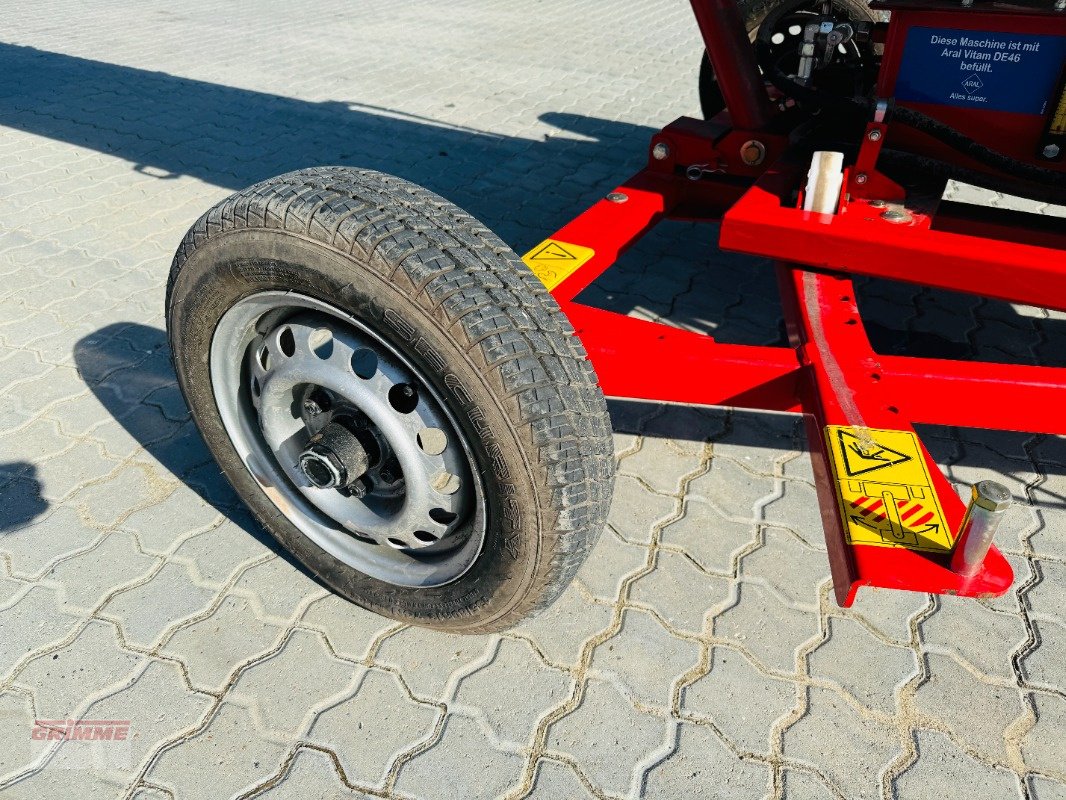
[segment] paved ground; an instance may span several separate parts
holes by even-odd
[[[457,638],[406,628],[339,602],[277,553],[223,482],[189,421],[174,383],[162,331],[163,283],[173,248],[196,215],[234,189],[289,168],[338,162],[371,166],[412,178],[464,204],[522,252],[639,165],[651,126],[694,111],[697,43],[685,3],[453,2],[99,2],[89,9],[75,2],[8,4],[0,24],[0,722],[0,786],[5,797],[388,797],[451,798],[509,797],[1066,798],[1066,448],[1058,438],[926,428],[934,453],[958,484],[999,476],[1020,501],[999,541],[1017,571],[1015,591],[991,603],[869,591],[847,612],[832,603],[807,458],[793,417],[614,404],[620,473],[610,526],[577,581],[548,613],[501,636]],[[714,231],[672,224],[589,290],[589,299],[615,309],[670,320],[737,342],[776,341],[779,331],[771,272],[763,264],[707,253]],[[868,281],[862,305],[875,340],[886,350],[1063,364],[1066,315]],[[129,720],[126,743],[50,745],[30,740],[33,719]]]

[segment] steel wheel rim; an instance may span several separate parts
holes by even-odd
[[[414,588],[441,586],[463,576],[480,553],[485,535],[484,492],[469,445],[439,393],[392,344],[342,310],[311,297],[291,292],[261,292],[239,301],[223,315],[213,335],[209,360],[212,389],[223,425],[239,458],[267,497],[304,536],[348,566],[384,582]],[[377,458],[360,481],[342,488],[316,486],[301,466],[313,433],[322,433],[331,425],[353,431],[370,457],[378,447]],[[321,421],[313,409],[328,406]]]

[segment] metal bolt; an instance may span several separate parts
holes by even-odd
[[[1066,10],[1066,0],[1056,0],[1053,8],[1057,11],[1062,11]]]
[[[1012,502],[1012,497],[1008,489],[998,482],[987,480],[977,482],[972,488],[972,496],[966,511],[954,549],[951,562],[952,570],[966,577],[971,576],[978,572],[987,554],[996,531]]]
[[[868,182],[868,176],[864,173],[858,173],[855,177],[855,182],[860,185],[862,185]]]
[[[670,147],[664,142],[657,142],[652,149],[652,155],[655,160],[663,161],[670,156]]]
[[[872,129],[867,133],[867,138],[871,141],[879,141],[882,137],[882,133],[880,129]]]
[[[757,140],[750,140],[741,145],[740,154],[742,159],[746,165],[754,166],[762,163],[766,155],[765,145]]]
[[[963,7],[969,7],[973,5],[973,0],[961,0],[961,3]]]
[[[614,203],[625,203],[629,198],[625,193],[617,192],[610,192],[606,197],[607,200]]]
[[[881,214],[881,218],[891,223],[898,224],[906,223],[912,221],[912,217],[910,213],[904,209],[900,208],[888,208]]]
[[[886,201],[879,199],[875,199],[868,201],[868,205],[874,208],[885,208],[889,205]]]
[[[313,417],[323,413],[323,410],[316,400],[309,398],[303,402],[303,411],[309,416]]]
[[[1052,143],[1047,145],[1043,148],[1042,153],[1045,158],[1052,159],[1057,158],[1061,151],[1058,145]],[[1066,4],[1066,0],[1062,1]]]

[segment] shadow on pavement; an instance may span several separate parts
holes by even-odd
[[[174,377],[165,332],[153,327],[132,323],[114,323],[83,338],[74,345],[75,364],[83,380],[106,409],[161,467],[182,481],[208,502],[258,540],[292,563],[297,564],[252,518],[221,472],[191,419]]]
[[[37,477],[37,469],[32,463],[18,461],[16,462],[0,463],[0,533],[16,529],[28,524],[48,510],[49,504],[41,495],[41,484]]]

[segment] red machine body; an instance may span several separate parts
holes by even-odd
[[[1066,147],[1062,146],[1064,120],[1057,133],[1051,132],[1049,115],[1058,110],[1064,86],[1063,59],[1066,54],[1066,14],[1052,9],[1001,4],[978,8],[933,0],[890,0],[873,4],[873,8],[891,13],[877,88],[878,96],[895,98],[897,105],[915,108],[995,150],[1018,159],[1066,173]],[[905,128],[894,129],[886,143],[944,158],[961,161],[959,154]],[[935,82],[923,67],[939,66],[935,89],[920,84]],[[1052,143],[1059,147],[1059,154],[1048,159],[1042,150]],[[969,167],[984,169],[978,162],[965,161]],[[924,101],[916,98],[922,94],[930,95]]]
[[[1063,170],[1061,158],[1041,152],[1052,141],[1065,57],[1038,59],[1040,85],[1022,91],[1030,107],[1045,92],[1043,114],[1002,109],[1016,102],[998,89],[991,103],[918,102],[908,62],[913,32],[974,31],[975,38],[1030,42],[1026,35],[1066,43],[1066,13],[985,6],[980,10],[917,0],[892,2],[890,26],[876,33],[884,43],[875,111],[855,136],[835,214],[802,211],[809,155],[798,132],[784,124],[790,106],[767,91],[733,0],[691,0],[728,109],[712,121],[681,118],[657,133],[650,144],[648,166],[523,257],[561,304],[590,353],[606,395],[629,398],[804,413],[837,600],[849,606],[862,585],[976,596],[1002,594],[1013,581],[1010,565],[993,546],[976,571],[962,572],[952,566],[966,509],[911,427],[916,422],[1066,434],[1066,369],[882,355],[874,352],[863,328],[849,274],[868,275],[1066,310],[1066,224],[1062,220],[946,202],[908,189],[898,173],[890,177],[879,168],[885,142],[963,169],[995,174],[995,168],[892,121],[892,104],[917,109],[998,153],[1047,170]],[[575,298],[639,237],[663,218],[720,222],[720,247],[775,260],[790,345],[770,347],[725,344],[703,335],[586,306]],[[903,77],[909,82],[902,99],[892,97]],[[957,67],[962,58],[937,56]],[[650,368],[632,370],[634,360]]]

